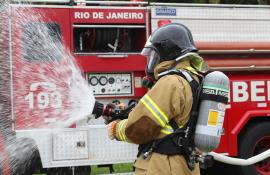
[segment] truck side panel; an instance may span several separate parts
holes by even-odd
[[[49,121],[57,117],[53,112],[49,101],[47,106],[41,106],[37,97],[42,93],[50,93],[46,87],[50,85],[57,87],[61,86],[61,82],[50,82],[49,78],[53,73],[46,68],[53,67],[52,63],[54,59],[63,60],[61,55],[56,54],[65,48],[62,46],[70,45],[70,20],[65,17],[69,16],[69,9],[65,9],[57,8],[53,9],[49,8],[38,8],[13,6],[12,9],[13,14],[12,17],[12,48],[13,52],[12,56],[13,72],[13,78],[14,102],[16,123],[15,128],[18,129],[30,129],[43,127],[47,125]],[[44,32],[54,32],[54,36],[55,38],[46,40]],[[60,40],[62,45],[57,48],[51,43],[54,39]],[[57,58],[52,58],[47,52],[43,53],[44,49],[52,49],[51,53],[53,57],[59,57]],[[28,72],[32,69],[32,73]],[[43,32],[38,30],[45,30]]]

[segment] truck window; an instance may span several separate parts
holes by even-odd
[[[94,26],[88,25],[74,25],[74,31],[73,29],[74,38],[74,52],[78,54],[84,54],[107,53],[111,53],[109,52],[118,53],[136,53],[140,52],[144,45],[146,38],[146,31],[145,26],[141,25],[132,26],[132,25],[128,26],[124,25],[123,26],[113,25],[92,25]]]
[[[61,33],[59,24],[55,23],[35,23],[31,22],[33,23],[28,23],[22,26],[23,27],[22,32],[22,39],[23,55],[24,59],[28,60],[29,61],[49,61],[60,60],[61,58],[62,52],[62,48]]]

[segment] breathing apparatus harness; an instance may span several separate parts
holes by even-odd
[[[197,155],[195,148],[194,140],[194,136],[198,115],[199,99],[202,83],[198,83],[190,74],[188,70],[177,70],[176,68],[163,72],[160,74],[159,78],[166,75],[176,75],[180,76],[186,80],[187,80],[191,88],[193,97],[193,102],[189,120],[184,127],[180,128],[174,119],[170,120],[169,123],[173,129],[174,132],[162,138],[158,139],[146,144],[139,145],[139,151],[137,157],[142,156],[143,159],[147,159],[152,152],[168,155],[175,155],[179,154],[184,156],[185,159],[190,170],[193,170],[195,166],[195,163],[199,161],[202,168],[206,168],[212,165],[212,157],[206,156]]]

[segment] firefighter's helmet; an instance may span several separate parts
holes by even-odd
[[[188,53],[192,52],[196,52],[198,51],[196,47],[195,46],[192,35],[190,31],[187,27],[182,24],[176,23],[170,23],[159,28],[155,31],[153,33],[149,38],[146,43],[144,48],[142,51],[142,55],[145,55],[147,58],[147,66],[146,70],[147,74],[153,74],[153,71],[157,64],[164,61],[172,60],[176,60],[176,59],[185,55]]]

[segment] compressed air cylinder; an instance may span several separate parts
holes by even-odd
[[[217,148],[219,144],[223,128],[223,125],[226,107],[228,102],[229,90],[229,78],[223,73],[219,71],[215,71],[206,75],[202,86],[202,90],[200,96],[200,101],[199,111],[195,133],[195,139],[194,137],[195,146],[201,151],[206,152],[210,152]]]

